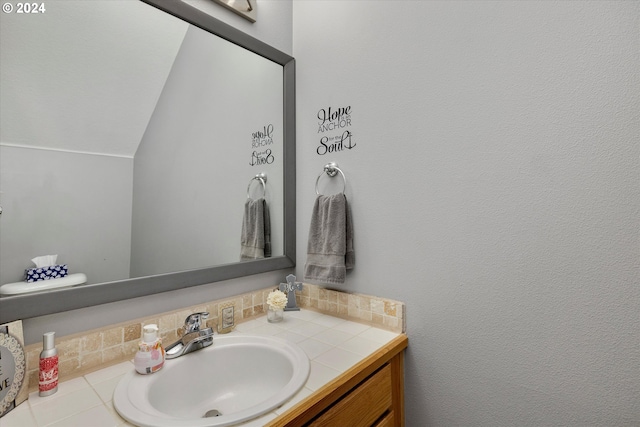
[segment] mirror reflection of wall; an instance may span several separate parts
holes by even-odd
[[[276,235],[282,236],[283,194],[273,189],[282,187],[282,67],[217,38],[213,44],[209,32],[190,26],[135,158],[134,177],[131,274],[135,277],[239,261],[240,231],[247,185],[256,173],[265,172],[269,177],[267,195]],[[251,124],[277,124],[276,141],[267,145],[275,162],[251,166],[252,152],[263,147],[253,147]],[[283,254],[283,240],[281,236],[275,240],[274,253]]]
[[[238,261],[240,230],[247,183],[258,171],[269,174],[268,192],[272,208],[274,254],[282,254],[282,156],[271,165],[251,166],[251,132],[269,123],[276,123],[275,153],[282,149],[282,98],[282,66],[261,58],[141,2],[57,1],[49,6],[45,15],[27,17],[3,15],[1,38],[0,192],[4,211],[0,225],[0,284],[23,280],[24,269],[32,266],[29,259],[39,255],[58,254],[58,261],[69,265],[70,272],[83,272],[93,284],[147,275],[198,268]],[[214,41],[224,54],[202,44]],[[192,57],[195,51],[212,53]]]

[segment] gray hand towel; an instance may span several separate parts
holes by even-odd
[[[345,194],[341,193],[329,196],[319,195],[316,199],[313,210],[309,233],[307,260],[305,264],[304,275],[305,280],[331,284],[341,284],[345,282],[346,270],[354,267],[355,257],[353,249],[353,229],[351,215]]]
[[[264,198],[260,198],[255,200],[248,199],[245,204],[241,236],[241,260],[255,259],[269,257],[271,256],[270,223],[270,217],[268,207]]]

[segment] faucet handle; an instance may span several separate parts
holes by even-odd
[[[184,331],[184,334],[200,330],[200,327],[204,325],[204,320],[208,318],[209,314],[208,312],[201,312],[197,313],[190,314],[185,320]]]

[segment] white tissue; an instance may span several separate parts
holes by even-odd
[[[55,255],[50,255],[40,256],[36,257],[31,260],[36,266],[36,268],[48,267],[49,266],[56,265],[57,258],[57,254]]]

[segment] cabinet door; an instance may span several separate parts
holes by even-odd
[[[362,427],[371,427],[386,412],[391,410],[392,404],[392,384],[391,367],[387,364],[370,377],[308,425],[315,427],[332,427],[339,426]]]

